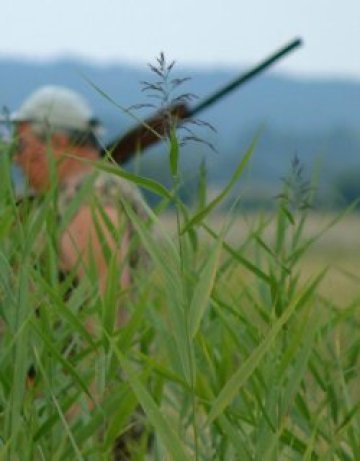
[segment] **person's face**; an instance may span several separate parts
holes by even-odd
[[[40,191],[46,189],[49,183],[49,172],[48,157],[46,151],[46,145],[33,131],[31,124],[27,122],[22,122],[17,124],[15,133],[16,139],[16,151],[14,155],[14,163],[20,167],[29,181],[29,184],[36,190]]]
[[[70,137],[64,133],[57,132],[48,137],[43,138],[38,136],[34,131],[30,122],[22,122],[17,124],[16,129],[15,138],[16,151],[14,154],[14,163],[21,168],[23,173],[28,180],[31,187],[35,190],[40,192],[48,189],[50,178],[50,160],[55,161],[57,179],[59,183],[63,183],[72,176],[85,171],[90,168],[86,163],[77,160],[76,157],[96,160],[99,158],[97,150],[93,147],[87,145],[81,146],[74,145]]]

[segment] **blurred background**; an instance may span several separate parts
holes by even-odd
[[[46,0],[14,1],[1,5],[0,28],[0,102],[2,110],[14,111],[32,90],[44,84],[61,84],[77,90],[87,98],[104,126],[104,142],[124,133],[134,125],[134,120],[119,108],[152,102],[142,90],[141,82],[156,80],[147,63],[154,64],[161,51],[169,62],[176,61],[172,77],[189,77],[180,90],[195,94],[199,101],[297,36],[303,39],[305,45],[271,68],[199,115],[213,126],[217,132],[196,125],[193,130],[197,136],[212,144],[214,151],[204,143],[187,143],[183,150],[182,167],[184,181],[183,196],[190,201],[197,184],[198,166],[202,160],[206,161],[210,189],[215,193],[227,182],[251,140],[260,133],[255,153],[244,177],[239,184],[244,206],[250,208],[271,207],[295,156],[299,159],[308,178],[316,174],[319,186],[316,207],[324,210],[341,208],[360,195],[360,61],[357,50],[360,40],[360,3],[356,0],[337,2],[304,0],[296,4],[285,0],[242,2],[235,0],[206,0],[176,2],[167,0],[124,2],[110,0],[100,3],[93,0],[64,1],[57,3]],[[170,182],[165,145],[157,145],[145,153],[140,162],[136,160],[127,165],[166,184]],[[150,114],[154,109],[144,108],[135,112],[140,119]],[[95,89],[94,84],[104,92],[117,104],[111,102]]]

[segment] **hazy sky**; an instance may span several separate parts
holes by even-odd
[[[296,2],[288,0],[130,0],[2,0],[0,15],[0,56],[47,58],[67,55],[84,57],[103,62],[131,61],[137,63],[151,62],[163,50],[168,59],[175,59],[179,65],[196,64],[241,66],[255,63],[296,36],[302,36],[305,46],[277,66],[277,70],[310,76],[317,75],[348,77],[360,80],[360,0],[300,0]]]

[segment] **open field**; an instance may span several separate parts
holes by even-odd
[[[301,272],[304,278],[314,275],[326,267],[328,271],[319,288],[319,293],[333,301],[346,304],[355,299],[360,299],[360,215],[354,214],[344,216],[340,221],[335,223],[332,227],[328,228],[329,224],[338,217],[335,213],[319,213],[309,214],[304,229],[304,239],[310,238],[322,233],[319,238],[303,256],[301,262]],[[261,216],[256,213],[247,213],[242,216],[230,217],[217,213],[209,219],[209,224],[218,231],[226,220],[232,223],[226,237],[226,241],[235,246],[239,246],[248,239]],[[174,215],[170,213],[162,216],[161,221],[165,229],[171,233],[176,233],[176,220]],[[264,232],[264,239],[270,244],[275,238],[275,224],[274,218]],[[251,277],[243,269],[240,276],[246,279]],[[206,238],[207,233],[203,232],[202,237]],[[270,215],[265,215],[267,219],[272,219]]]

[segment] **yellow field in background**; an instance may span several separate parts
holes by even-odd
[[[320,294],[340,305],[345,305],[360,298],[360,215],[353,214],[345,217],[328,229],[329,224],[335,219],[337,215],[327,214],[314,214],[308,217],[304,232],[305,238],[309,238],[318,234],[323,230],[327,229],[305,254],[302,258],[299,269],[304,280],[318,273],[326,267],[328,271],[320,287]],[[231,225],[226,237],[226,241],[235,247],[239,247],[244,242],[255,228],[260,219],[259,215],[254,213],[234,217],[230,217]],[[229,221],[229,217],[215,213],[207,222],[215,229],[220,230],[225,221]],[[175,232],[176,226],[175,215],[168,214],[161,217],[165,229],[171,232]],[[271,223],[261,235],[269,245],[274,241],[275,224],[273,219]],[[241,269],[242,282],[246,282],[248,275],[246,270]],[[272,219],[269,215],[265,219]],[[291,225],[288,231],[291,232]]]

